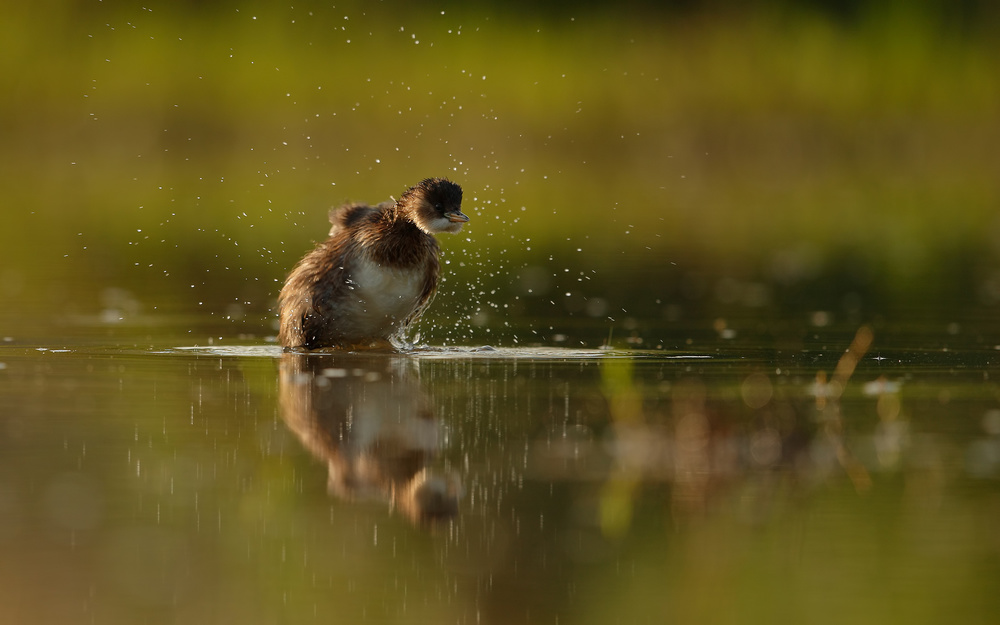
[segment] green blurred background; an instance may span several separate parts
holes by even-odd
[[[721,316],[772,319],[823,311],[826,320],[905,319],[920,313],[949,318],[972,309],[990,317],[1000,303],[1000,11],[990,2],[815,2],[529,3],[112,2],[58,0],[5,4],[0,11],[0,120],[4,226],[0,232],[0,316],[6,334],[41,332],[56,326],[155,325],[164,319],[261,337],[273,332],[273,304],[285,272],[326,230],[327,208],[347,200],[382,201],[427,176],[449,176],[464,186],[471,226],[458,237],[442,237],[449,277],[420,330],[431,342],[523,342],[579,327],[638,334],[654,345],[679,324],[699,325]]]

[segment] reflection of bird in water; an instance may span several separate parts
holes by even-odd
[[[398,200],[377,205],[349,204],[331,212],[332,227],[329,238],[304,257],[290,273],[280,293],[280,341],[283,346],[304,348],[389,346],[389,342],[398,338],[415,321],[429,304],[437,288],[439,276],[439,246],[433,235],[444,232],[457,233],[469,218],[461,212],[462,190],[458,185],[442,178],[429,178],[405,191]]]
[[[328,488],[331,494],[347,499],[372,498],[384,499],[416,522],[456,515],[461,486],[458,476],[431,471],[428,466],[441,447],[441,428],[408,360],[390,356],[288,354],[282,356],[280,379],[280,402],[283,419],[309,451],[328,464]]]

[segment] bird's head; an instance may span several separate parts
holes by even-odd
[[[422,230],[430,235],[443,232],[458,233],[464,224],[469,221],[469,217],[461,212],[462,190],[460,186],[444,178],[427,178],[404,192],[397,203],[397,207]]]

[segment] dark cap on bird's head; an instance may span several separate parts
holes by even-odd
[[[419,228],[430,234],[444,232],[457,233],[465,222],[469,222],[469,217],[461,212],[462,190],[459,185],[444,178],[427,178],[404,192],[397,203],[398,207],[408,213]]]

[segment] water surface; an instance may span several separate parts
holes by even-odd
[[[216,339],[209,345],[118,340],[28,344],[11,337],[0,348],[0,540],[4,553],[1,613],[8,622],[425,622],[429,623],[894,622],[984,621],[997,610],[1000,494],[1000,418],[994,377],[998,351],[979,337],[954,335],[948,348],[916,349],[846,332],[824,334],[791,349],[718,340],[702,349],[637,351],[562,347],[423,347],[404,354],[286,354],[267,340]]]

